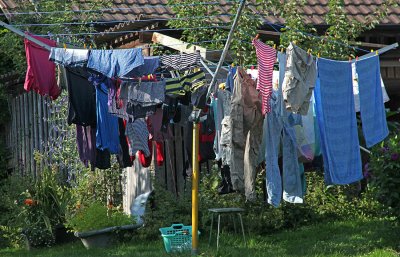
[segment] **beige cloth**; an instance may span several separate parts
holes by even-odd
[[[263,122],[261,97],[256,89],[256,84],[246,72],[239,66],[234,77],[234,89],[232,93],[230,121],[231,123],[231,161],[230,165],[232,184],[234,190],[244,191],[247,200],[255,200],[255,186],[256,170],[259,148],[262,138],[262,126]]]
[[[303,115],[307,115],[311,96],[315,85],[317,72],[316,71],[316,61],[314,57],[302,49],[290,43],[289,47],[287,49],[287,61],[284,80],[283,79],[282,89],[284,102],[287,110],[291,112]]]

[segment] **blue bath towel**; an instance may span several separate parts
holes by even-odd
[[[358,79],[360,100],[360,109],[363,133],[365,138],[367,147],[371,147],[380,142],[388,136],[389,132],[387,124],[382,94],[380,74],[379,56],[375,56],[356,62],[356,70],[358,75]]]
[[[315,98],[318,123],[320,131],[321,146],[324,161],[325,175],[325,182],[328,184],[348,184],[362,179],[362,170],[360,153],[353,93],[352,88],[352,80],[351,63],[330,60],[319,58],[318,63],[318,78],[314,93]]]

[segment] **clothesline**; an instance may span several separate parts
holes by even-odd
[[[180,43],[178,44],[159,45],[156,45],[142,46],[139,48],[146,49],[157,48],[161,48],[175,46],[183,45],[187,45],[189,43]],[[215,40],[209,40],[199,41],[191,43],[191,44],[208,43],[223,41],[227,40],[225,39],[217,39]],[[198,52],[203,53],[220,52],[224,49],[215,49],[211,50],[197,50]],[[83,48],[76,45],[77,44],[67,43],[69,45],[73,46],[77,48],[81,49]],[[92,48],[90,49],[94,49],[96,48]]]
[[[29,23],[15,24],[12,26],[19,27],[26,27],[24,26],[31,27],[55,26],[64,25],[82,25],[101,24],[105,24],[122,23],[126,22],[139,23],[153,21],[164,21],[177,20],[198,19],[212,18],[224,16],[234,16],[230,14],[217,14],[219,15],[203,16],[191,16],[181,17],[161,18],[163,17],[157,18],[138,20],[121,20],[103,21],[81,22],[77,22],[55,23]]]
[[[356,49],[360,51],[368,52],[370,51],[361,48],[344,43],[341,42],[336,40],[331,40],[324,37],[305,32],[286,26],[275,24],[267,22],[267,24],[271,26],[271,27],[276,26],[283,28],[290,29],[288,30],[293,30],[300,33],[310,37],[319,38],[317,39],[322,39],[325,41],[333,43],[340,45],[356,50]]]
[[[128,7],[129,8],[104,8],[95,10],[91,9],[77,10],[52,11],[43,11],[35,12],[37,11],[23,12],[16,12],[6,13],[8,14],[1,13],[0,16],[15,15],[22,15],[43,14],[54,14],[58,13],[62,14],[67,13],[94,13],[98,12],[115,11],[121,11],[126,10],[130,11],[133,9]],[[136,6],[133,8],[138,9],[150,9],[155,8],[178,7],[182,7],[208,5],[213,5],[220,4],[220,2],[216,1],[212,2],[203,2],[199,3],[183,4],[169,4],[168,6],[164,5],[154,5]],[[226,3],[236,3],[239,1],[227,0]]]
[[[276,29],[274,26],[287,29],[292,30],[307,36],[317,38],[322,39],[325,41],[331,42],[336,44],[344,46],[355,50],[356,49],[360,51],[368,52],[370,51],[354,46],[335,40],[331,40],[327,39],[324,37],[316,35],[296,29],[292,28],[288,26],[272,23],[265,19],[265,17],[259,12],[255,11],[256,14],[261,18],[264,23],[268,25],[277,32],[280,33],[281,33],[281,31]]]
[[[159,29],[145,30],[139,30],[119,31],[98,32],[94,32],[74,33],[58,33],[49,35],[43,34],[37,34],[36,36],[44,37],[57,36],[72,36],[93,35],[97,35],[118,34],[136,33],[151,32],[159,32],[166,31],[187,30],[208,29],[216,28],[219,29],[226,29],[231,28],[228,26],[205,26],[201,27],[194,27],[174,28]]]

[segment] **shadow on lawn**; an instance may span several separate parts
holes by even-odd
[[[256,236],[250,239],[245,247],[239,237],[227,236],[220,239],[221,244],[218,253],[215,253],[216,249],[208,249],[204,256],[311,256],[361,256],[382,249],[388,254],[381,255],[379,254],[374,256],[399,256],[400,252],[400,227],[388,221],[378,220],[358,221],[353,222],[351,221],[322,224],[306,227],[291,231],[286,231],[265,237]]]
[[[380,220],[357,220],[328,223],[323,223],[294,230],[284,231],[266,236],[247,235],[247,245],[243,244],[242,236],[225,233],[221,234],[219,252],[215,246],[215,240],[213,247],[207,247],[208,239],[208,233],[200,236],[200,249],[201,256],[220,257],[236,256],[245,257],[250,256],[254,257],[261,256],[286,257],[315,256],[326,257],[359,256],[371,253],[370,257],[399,256],[400,250],[400,227],[388,221]],[[87,250],[79,243],[56,246],[48,249],[39,249],[31,251],[21,250],[0,250],[0,256],[8,256],[12,257],[21,256],[62,257],[60,256],[76,257],[93,256],[97,257],[108,256],[134,256],[138,257],[173,256],[165,253],[164,246],[161,239],[156,241],[134,241],[108,249],[99,249]],[[189,252],[178,256],[190,256]]]

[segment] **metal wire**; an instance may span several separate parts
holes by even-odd
[[[356,49],[360,51],[368,52],[370,51],[361,48],[344,43],[343,43],[339,41],[326,39],[325,37],[320,36],[316,35],[296,29],[283,25],[275,24],[267,21],[261,13],[256,11],[255,13],[261,18],[263,22],[271,27],[277,32],[281,33],[281,31],[276,29],[274,26],[281,27],[279,28],[284,28],[295,31],[299,33],[307,36],[325,40],[326,41],[330,42],[347,47],[347,48]]]
[[[141,23],[139,22],[160,21],[178,20],[195,19],[201,19],[218,17],[223,16],[234,16],[231,14],[217,14],[219,15],[205,16],[192,16],[188,17],[168,18],[156,18],[152,19],[136,20],[121,20],[105,21],[83,22],[77,22],[55,23],[35,23],[17,24],[13,24],[14,27],[38,27],[66,25],[82,25],[103,24],[111,24],[116,23],[133,22],[137,23],[135,22]]]
[[[201,27],[196,27],[176,28],[159,29],[149,30],[138,30],[122,31],[118,31],[98,32],[93,32],[73,33],[58,33],[49,35],[43,34],[37,34],[36,36],[44,37],[59,36],[72,36],[93,35],[97,35],[118,34],[134,33],[145,32],[155,32],[166,31],[187,30],[208,29],[215,28],[228,29],[231,27],[227,26],[205,26]]]
[[[13,15],[30,15],[34,13],[35,14],[52,14],[61,13],[59,14],[68,13],[90,13],[99,12],[114,11],[131,10],[132,8],[102,8],[104,9],[99,9],[95,10],[91,9],[87,10],[76,10],[54,11],[47,11],[37,12],[33,11],[27,12],[14,12],[6,14],[2,13],[0,16]],[[133,8],[137,9],[143,9],[164,7],[175,7],[190,6],[209,5],[213,5],[220,4],[219,0],[214,2],[204,2],[200,3],[184,4],[180,4],[158,5],[154,5],[136,6]],[[231,0],[227,0],[226,3],[236,3],[239,1]]]

